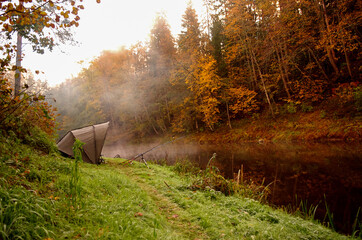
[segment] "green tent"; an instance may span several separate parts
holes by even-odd
[[[99,164],[101,163],[101,158],[100,158],[102,150],[105,140],[107,132],[109,126],[109,122],[104,123],[85,127],[79,129],[71,130],[60,139],[57,144],[59,150],[64,153],[70,156],[74,157],[72,148],[76,138],[84,143],[82,155],[83,161],[88,163]]]

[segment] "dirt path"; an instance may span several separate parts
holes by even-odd
[[[148,194],[158,208],[158,214],[165,216],[171,227],[175,231],[179,234],[181,238],[198,240],[205,239],[209,239],[209,238],[199,225],[196,224],[189,221],[192,217],[188,212],[181,208],[174,202],[153,186],[147,183],[146,181],[135,168],[124,166],[120,167],[118,164],[118,168],[122,171],[121,172],[130,178],[134,182],[143,190],[148,193]],[[166,184],[165,182],[165,186],[170,187]],[[171,187],[169,191],[172,191]]]

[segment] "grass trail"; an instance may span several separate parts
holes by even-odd
[[[165,216],[172,229],[180,233],[184,236],[186,231],[188,234],[188,239],[346,239],[346,237],[338,234],[318,224],[291,216],[281,211],[273,209],[260,203],[250,199],[245,199],[231,196],[227,197],[218,192],[212,190],[208,191],[192,191],[188,187],[191,183],[189,178],[181,177],[174,172],[170,168],[151,164],[149,170],[145,165],[137,163],[130,165],[124,165],[116,160],[109,160],[107,164],[117,169],[135,183],[149,195],[154,203],[158,206],[160,213]]]
[[[166,218],[171,228],[181,236],[184,236],[188,239],[208,239],[208,236],[205,234],[200,226],[190,222],[190,214],[180,207],[168,197],[166,196],[156,188],[150,184],[147,183],[146,179],[152,177],[155,173],[145,173],[141,164],[140,168],[135,168],[131,166],[118,163],[111,160],[108,164],[118,169],[132,181],[137,184],[139,188],[148,193],[154,204],[157,208],[157,213],[161,215]],[[167,191],[171,191],[169,186],[165,182],[165,187],[170,189]],[[168,189],[163,189],[166,191]]]
[[[158,193],[156,189],[148,185],[142,184],[134,178],[129,177],[119,166],[119,162],[113,162],[111,161],[104,165],[98,166],[87,164],[82,164],[82,184],[83,190],[82,194],[83,202],[80,211],[75,213],[75,218],[81,221],[76,225],[80,227],[70,235],[88,236],[97,236],[97,239],[196,239],[200,232],[189,230],[195,228],[182,218],[182,213],[178,210],[176,205],[169,202]]]

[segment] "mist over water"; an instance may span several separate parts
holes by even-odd
[[[119,143],[111,145],[105,145],[102,154],[106,157],[113,157],[118,154],[121,158],[130,159],[134,157],[139,154],[146,152],[144,158],[148,161],[155,161],[166,160],[167,164],[172,164],[179,160],[189,159],[190,160],[200,153],[200,145],[192,143],[185,144],[185,143],[179,144],[181,143],[153,142],[155,143],[139,144],[125,144]]]

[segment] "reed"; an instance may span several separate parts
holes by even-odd
[[[315,220],[315,216],[317,209],[319,205],[320,204],[315,205],[315,206],[312,204],[308,205],[308,200],[304,200],[306,201],[301,200],[299,207],[301,213],[304,219],[311,220]]]
[[[334,224],[333,218],[333,214],[330,210],[327,203],[326,197],[324,194],[325,205],[326,211],[326,215],[323,221],[324,222],[326,222],[327,226],[334,230],[334,231],[336,230]],[[324,221],[327,219],[325,218],[328,218],[328,222]]]
[[[72,207],[78,207],[79,200],[81,196],[81,182],[79,170],[79,165],[82,161],[82,147],[84,143],[77,139],[76,139],[73,146],[74,160],[72,168],[71,175],[69,181],[69,209]]]
[[[264,182],[260,185],[256,184],[252,181],[246,183],[243,178],[243,165],[241,168],[236,179],[227,179],[223,177],[219,169],[215,166],[212,165],[217,156],[215,152],[208,162],[206,167],[203,171],[187,160],[177,163],[173,166],[173,170],[182,175],[186,175],[193,178],[192,185],[191,183],[190,189],[195,190],[207,190],[211,189],[222,193],[227,196],[232,195],[237,195],[253,199],[264,202],[266,202],[268,196],[270,192],[269,187],[272,183],[267,186],[264,186]]]
[[[299,196],[295,195],[295,205],[290,204],[286,206],[283,206],[280,208],[289,213],[300,217],[307,220],[314,221],[315,219],[316,212],[319,206],[319,204],[315,205],[311,204],[308,203],[308,200],[303,200],[302,198],[298,204],[298,197]]]
[[[362,238],[362,224],[359,220],[359,218],[360,208],[359,208],[356,215],[354,222],[352,226],[352,235],[350,235],[354,238]]]

